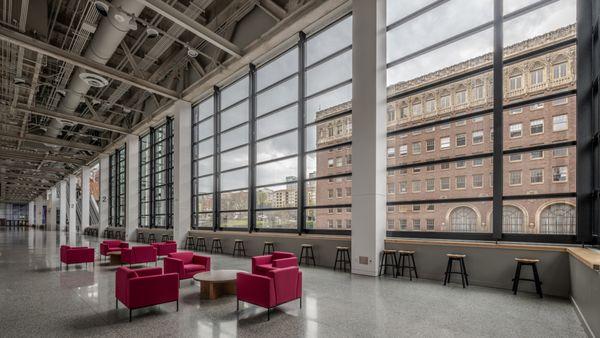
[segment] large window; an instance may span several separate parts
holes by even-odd
[[[109,175],[109,201],[110,205],[109,212],[109,225],[115,227],[124,227],[125,223],[126,205],[125,201],[126,195],[126,150],[125,145],[115,150],[115,151],[109,158],[109,164],[110,168]]]
[[[139,227],[164,228],[172,228],[173,214],[173,125],[171,117],[165,123],[155,128],[151,128],[148,133],[140,137],[140,218]]]
[[[392,235],[410,235],[415,232],[420,236],[492,238],[492,234],[510,238],[523,234],[560,235],[575,235],[576,104],[575,87],[576,28],[575,24],[576,0],[538,2],[504,0],[503,25],[495,25],[494,0],[473,1],[451,0],[432,5],[432,1],[404,3],[388,0],[387,62],[388,68],[388,147],[388,189],[387,226]],[[495,27],[502,27],[503,47],[494,49]],[[499,214],[503,224],[493,227],[494,214]],[[501,97],[494,97],[494,87],[501,87]],[[503,180],[503,185],[494,187],[494,178]],[[494,58],[495,53],[502,53],[502,63]],[[503,83],[494,83],[501,75]],[[428,221],[433,226],[423,227]],[[495,169],[494,163],[503,165]]]
[[[352,95],[351,72],[352,16],[346,16],[326,28],[307,37],[301,33],[297,45],[256,67],[251,66],[247,74],[224,86],[193,108],[193,228],[246,229],[261,231],[312,231],[349,230],[351,226],[351,103]]]

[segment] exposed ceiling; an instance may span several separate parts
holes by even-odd
[[[279,22],[303,6],[309,0],[120,0],[104,1],[82,0],[3,0],[0,11],[0,201],[23,202],[31,200],[82,165],[88,162],[118,137],[129,132],[152,115],[158,109],[178,98],[184,90],[230,59],[242,57],[244,48],[257,40]]]

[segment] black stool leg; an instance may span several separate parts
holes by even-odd
[[[412,265],[413,265],[414,270],[415,278],[418,278],[417,270],[416,265],[414,258],[414,254],[411,254]]]
[[[462,267],[462,268],[464,271],[464,275],[467,287],[468,286],[469,286],[468,274],[465,263],[464,262],[464,258],[462,258],[460,259]]]
[[[462,285],[464,289],[466,287],[465,283],[465,279],[466,271],[464,269],[464,263],[463,258],[460,258],[459,260],[460,266],[460,270]]]
[[[313,263],[313,266],[316,266],[316,262],[314,256],[314,252],[312,247],[310,247],[310,257]]]
[[[410,256],[409,258],[407,255],[406,260],[408,264],[409,276],[409,280],[412,281],[412,276],[414,267],[411,265]]]
[[[513,294],[515,295],[517,294],[520,277],[521,267],[522,266],[520,262],[517,263],[517,268],[516,268],[514,277],[513,282]]]
[[[246,257],[245,247],[243,242],[241,242],[241,246],[244,258],[245,257]]]
[[[447,266],[444,279],[444,284],[442,285],[447,285],[447,284],[450,280],[450,276],[452,265],[452,259],[449,258],[447,264]]]
[[[386,257],[386,253],[384,252],[382,252],[380,262],[379,271],[378,276],[381,276],[382,270],[384,264],[384,260]]]
[[[533,264],[532,267],[533,272],[536,291],[540,297],[541,298],[543,298],[543,292],[542,294],[541,284],[536,264]]]
[[[336,256],[334,264],[334,271],[336,271],[336,268],[338,263],[338,259],[340,252],[340,250],[336,250]]]

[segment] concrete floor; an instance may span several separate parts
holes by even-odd
[[[189,281],[182,281],[180,292],[180,310],[176,313],[174,304],[167,304],[134,311],[133,323],[128,323],[128,312],[122,305],[115,311],[114,284],[114,272],[116,268],[97,261],[95,268],[71,266],[69,271],[59,271],[59,245],[65,242],[65,233],[38,231],[11,231],[0,228],[0,337],[61,336],[175,336],[180,337],[203,336],[317,337],[402,337],[407,336],[434,337],[492,337],[586,337],[585,332],[569,300],[548,297],[541,300],[532,294],[522,293],[514,297],[509,291],[471,286],[464,290],[458,285],[443,287],[439,281],[421,280],[411,282],[403,279],[362,277],[320,268],[302,268],[304,275],[304,297],[302,310],[296,301],[279,307],[267,323],[265,310],[246,304],[239,316],[235,313],[236,302],[233,296],[211,301],[199,300],[199,286]],[[226,268],[250,270],[250,260],[215,254],[212,259],[214,269]],[[77,244],[89,245],[98,249],[98,239],[77,237]]]

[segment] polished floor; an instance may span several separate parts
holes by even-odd
[[[114,285],[114,272],[116,268],[97,261],[95,267],[72,267],[67,271],[59,271],[59,245],[65,242],[65,233],[41,231],[11,231],[0,228],[0,337],[138,336],[209,337],[416,337],[585,337],[586,335],[569,300],[548,297],[541,300],[534,295],[524,293],[514,296],[509,291],[471,286],[465,290],[459,286],[443,287],[439,281],[421,280],[411,282],[402,279],[361,277],[322,268],[302,268],[304,275],[304,298],[302,310],[296,301],[282,306],[272,313],[271,320],[267,321],[265,310],[247,304],[238,316],[235,311],[236,302],[233,296],[211,301],[199,299],[199,286],[189,281],[182,281],[180,292],[180,310],[176,313],[175,304],[167,304],[134,311],[133,322],[128,323],[128,311],[122,306],[115,310]],[[250,260],[215,254],[212,267],[250,270]],[[77,237],[77,245],[98,246],[97,238]]]

